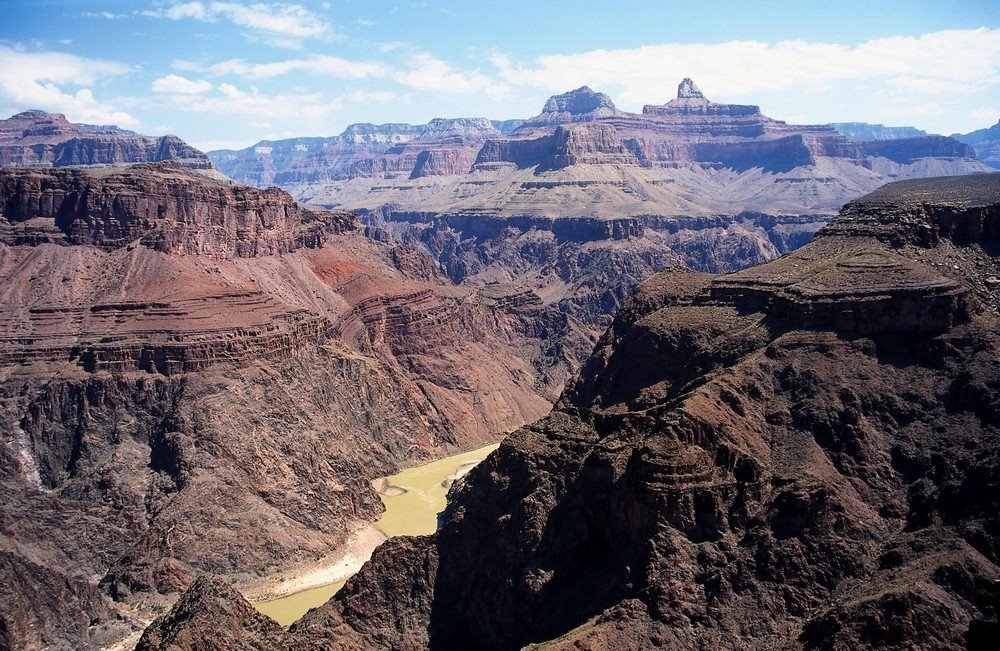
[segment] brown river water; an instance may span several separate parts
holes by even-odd
[[[479,449],[451,456],[420,466],[403,470],[396,474],[376,482],[385,511],[374,525],[388,537],[404,535],[426,535],[436,531],[438,515],[445,509],[447,492],[450,480],[462,475],[500,446],[494,444]],[[349,577],[343,580],[300,591],[277,599],[253,604],[259,611],[286,627],[300,618],[309,610],[325,603],[341,588]]]

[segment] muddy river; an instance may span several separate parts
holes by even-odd
[[[374,525],[388,537],[407,535],[424,535],[436,532],[438,516],[445,508],[448,487],[455,478],[462,476],[500,445],[494,444],[479,449],[451,456],[420,466],[403,470],[395,475],[378,480],[374,483],[386,510]],[[338,581],[300,591],[277,599],[253,604],[259,611],[287,627],[310,609],[322,605],[340,589],[349,577]]]

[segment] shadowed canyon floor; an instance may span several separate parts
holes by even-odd
[[[191,588],[171,612],[148,629],[139,648],[152,649],[224,635],[229,648],[505,649],[532,648],[987,649],[995,645],[1000,591],[1000,520],[994,499],[1000,489],[1000,257],[1000,176],[981,176],[895,183],[851,204],[807,246],[777,261],[724,277],[677,269],[661,272],[639,287],[548,417],[513,434],[466,478],[449,505],[444,526],[434,535],[390,540],[335,598],[285,631],[271,627],[230,591],[207,577]]]

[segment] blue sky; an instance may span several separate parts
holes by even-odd
[[[714,101],[758,104],[770,116],[799,124],[855,120],[915,126],[943,134],[994,125],[1000,117],[1000,1],[732,2],[663,0],[646,2],[577,0],[567,3],[544,1],[407,2],[384,0],[337,0],[314,2],[5,0],[0,3],[0,112],[5,116],[30,107],[62,112],[75,122],[114,123],[149,134],[174,133],[205,149],[246,146],[259,140],[305,135],[335,135],[352,122],[424,122],[435,117],[482,116],[497,119],[534,116],[548,96],[586,84],[609,94],[621,109],[639,111],[644,103],[662,103],[673,97],[679,79],[690,75]]]

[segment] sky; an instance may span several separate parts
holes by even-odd
[[[345,0],[286,2],[62,0],[0,0],[0,118],[33,108],[63,113],[74,122],[117,125],[151,135],[173,133],[202,149],[241,148],[265,139],[336,135],[353,122],[422,124],[436,117],[524,118],[538,114],[547,97],[585,85],[609,94],[619,109],[638,112],[644,104],[662,104],[674,97],[681,78],[691,77],[712,101],[758,105],[770,117],[801,124],[858,121],[914,126],[936,133],[966,132],[995,124],[1000,118],[1000,1],[867,0],[863,2],[722,2],[714,0],[597,1],[499,0],[403,2],[398,0]]]

